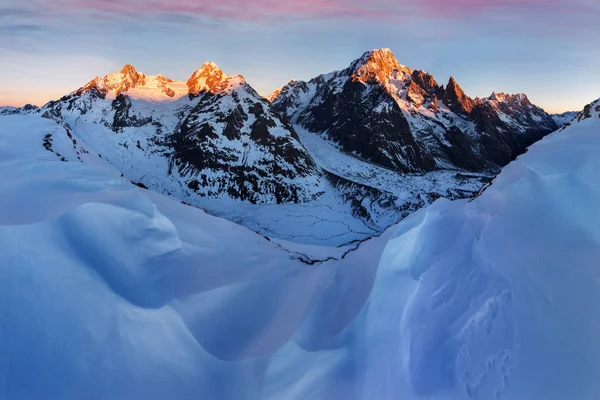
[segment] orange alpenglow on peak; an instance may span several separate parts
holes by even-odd
[[[356,63],[353,67],[354,71],[352,78],[355,81],[359,81],[365,83],[371,81],[375,81],[387,83],[392,79],[398,79],[400,74],[411,74],[412,70],[398,62],[391,50],[387,48],[375,49],[364,54]]]
[[[108,74],[102,78],[98,77],[88,83],[82,88],[84,91],[95,88],[105,93],[112,91],[117,95],[139,86],[145,86],[147,78],[145,74],[137,72],[134,66],[126,63],[123,68],[118,72]]]
[[[221,90],[224,82],[231,78],[231,77],[224,73],[214,62],[210,61],[205,63],[196,71],[192,75],[187,82],[188,92],[195,95],[204,92],[218,93]]]
[[[526,104],[530,103],[528,98],[525,93],[510,94],[499,92],[499,93],[494,91],[490,97],[488,97],[488,100],[500,102],[516,102]]]
[[[434,77],[430,74],[425,71],[421,70],[415,70],[412,74],[412,78],[415,83],[426,90],[429,94],[435,93],[439,86]]]
[[[444,101],[452,111],[457,113],[464,114],[469,114],[473,109],[476,103],[470,97],[466,95],[462,89],[453,77],[450,77],[448,84],[444,92]]]
[[[143,85],[146,77],[144,73],[138,73],[134,66],[130,65],[131,64],[126,64],[119,73],[123,75],[124,81],[130,82],[132,87],[139,85]]]
[[[269,102],[273,102],[281,93],[283,89],[283,87],[281,87],[272,92],[271,94],[265,97]]]
[[[133,65],[129,64],[125,64],[123,68],[122,68],[120,72],[123,74],[128,74],[133,75],[137,74],[137,70],[136,69]]]

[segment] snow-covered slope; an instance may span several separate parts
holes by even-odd
[[[0,116],[0,172],[5,179],[0,187],[0,393],[7,398],[103,399],[108,398],[257,400],[262,399],[318,400],[517,399],[599,399],[600,337],[600,245],[599,182],[595,177],[600,166],[600,106],[598,101],[587,108],[572,125],[543,139],[506,168],[476,200],[440,201],[404,220],[399,226],[349,252],[270,241],[244,228],[128,183],[110,163],[72,140],[69,131],[49,120],[24,116]]]
[[[337,189],[344,194],[349,201],[353,202],[356,212],[361,213],[368,219],[371,227],[381,232],[401,219],[441,197],[453,199],[472,197],[486,184],[490,181],[491,177],[486,175],[456,170],[442,170],[419,174],[400,174],[396,171],[382,167],[345,151],[325,138],[307,131],[300,127],[296,127],[302,143],[320,167],[328,174],[329,180],[335,184]]]
[[[374,239],[362,245],[362,252],[272,242],[240,226],[205,214],[200,210],[132,185],[110,164],[92,152],[82,152],[63,127],[43,118],[7,115],[0,120],[0,172],[4,178],[0,191],[0,304],[0,392],[5,399],[48,398],[75,399],[137,398],[154,399],[240,399],[277,398],[277,385],[267,389],[262,383],[277,381],[279,357],[301,346],[314,346],[340,330],[355,316],[368,294],[377,260],[386,238]],[[315,337],[309,332],[327,318],[327,332]]]
[[[372,398],[384,398],[380,394],[395,392],[402,398],[513,399],[594,399],[600,397],[600,346],[597,338],[600,334],[600,266],[599,225],[600,182],[596,177],[600,164],[597,154],[600,148],[600,102],[595,102],[580,114],[580,121],[536,143],[528,152],[506,167],[485,192],[473,201],[439,202],[403,221],[384,253],[371,298],[366,326],[373,338],[379,340],[380,355],[394,347],[396,354],[382,362],[374,355],[371,361],[379,363],[378,375],[372,375]],[[383,331],[377,323],[383,317],[394,322]],[[396,377],[376,385],[377,376]],[[395,297],[394,307],[390,307],[390,297]]]
[[[530,103],[525,95],[492,94],[488,99],[469,98],[452,77],[444,88],[430,74],[401,65],[388,48],[367,52],[346,69],[319,76],[307,82],[293,81],[284,86],[272,100],[273,106],[293,122],[312,132],[322,133],[345,149],[381,165],[403,172],[418,172],[457,167],[473,171],[496,170],[524,151],[526,147],[558,128],[553,119],[540,108]]]

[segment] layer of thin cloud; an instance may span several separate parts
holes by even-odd
[[[554,14],[559,13],[580,13],[585,7],[586,0],[571,0],[570,4],[565,4],[564,0],[418,0],[422,11],[427,12],[430,16],[439,17],[450,17],[454,18],[460,15],[469,14],[476,14],[486,12],[509,11],[513,12],[536,13]]]
[[[226,0],[213,1],[193,0],[123,0],[119,1],[109,0],[43,0],[42,4],[51,4],[62,12],[88,11],[127,14],[186,14],[200,17],[247,21],[287,19],[365,18],[372,17],[388,18],[418,14],[434,17],[455,17],[459,14],[485,12],[491,10],[506,9],[527,11],[533,8],[539,10],[566,10],[560,0],[373,0],[369,1],[359,0]]]
[[[365,2],[352,0],[347,1],[339,0],[304,0],[300,1],[284,0],[231,0],[211,1],[177,0],[173,1],[143,0],[108,1],[104,0],[58,0],[54,2],[66,11],[91,11],[110,12],[130,14],[185,14],[211,18],[249,21],[277,19],[319,18],[367,17],[376,15],[385,16],[385,9],[378,5],[372,6]]]

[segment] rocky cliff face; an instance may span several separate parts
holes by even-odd
[[[272,100],[273,107],[293,122],[312,132],[322,135],[339,144],[345,150],[400,172],[422,172],[446,168],[460,168],[472,171],[497,170],[526,149],[532,143],[558,128],[550,116],[529,102],[525,95],[494,95],[485,99],[471,99],[452,77],[445,87],[439,86],[433,76],[423,71],[414,71],[400,64],[389,49],[369,51],[345,69],[317,77],[307,82],[292,82],[282,88],[280,93]]]
[[[472,111],[475,106],[475,102],[471,98],[467,96],[452,76],[450,78],[445,90],[442,88],[441,92],[442,96],[442,100],[447,107],[453,112],[460,115],[468,116]]]

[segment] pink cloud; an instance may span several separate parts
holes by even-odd
[[[291,19],[323,19],[376,17],[382,19],[395,19],[417,15],[435,18],[457,17],[490,11],[505,10],[518,12],[533,10],[554,13],[567,11],[571,13],[577,12],[577,4],[570,4],[567,8],[562,0],[372,0],[368,1],[360,0],[210,0],[123,0],[119,1],[107,0],[52,0],[53,5],[58,7],[62,12],[93,11],[130,15],[151,14],[183,14],[220,19],[248,21],[273,21]],[[585,0],[575,0],[576,3]]]
[[[570,14],[581,12],[584,7],[577,4],[577,0],[567,5],[561,0],[419,0],[418,3],[424,12],[433,17],[455,17],[466,14],[474,14],[493,11],[530,12],[538,12],[546,14],[555,14],[561,12],[566,12]]]
[[[326,18],[357,17],[378,15],[383,16],[386,12],[380,7],[372,7],[361,1],[327,0],[230,0],[208,1],[184,0],[151,0],[147,1],[141,0],[109,1],[102,0],[56,0],[62,10],[111,12],[129,14],[159,14],[163,13],[178,14],[185,14],[215,18],[252,21],[259,20],[307,18]]]

